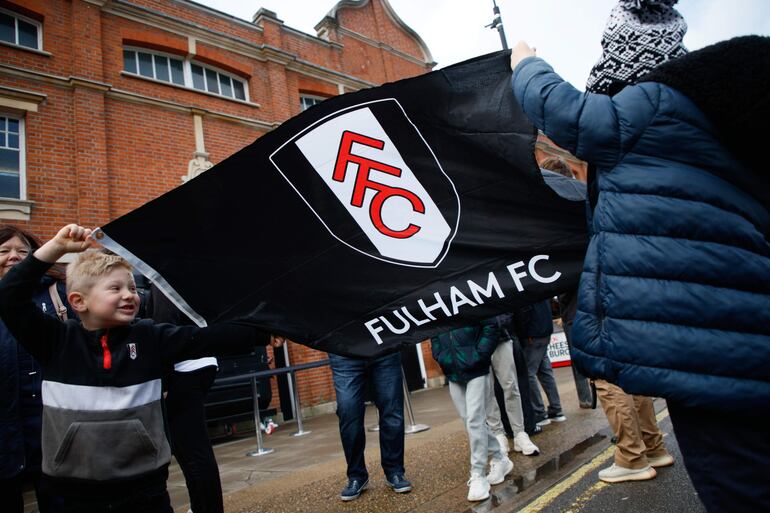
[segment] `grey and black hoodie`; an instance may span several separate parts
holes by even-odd
[[[41,312],[32,301],[34,291],[49,265],[31,256],[10,270],[0,283],[0,316],[13,335],[41,363],[44,378],[42,386],[43,414],[42,438],[43,474],[56,491],[66,496],[128,496],[142,490],[165,490],[170,451],[164,432],[161,404],[161,378],[174,362],[211,354],[223,355],[247,351],[254,345],[267,345],[270,336],[245,323],[227,323],[204,328],[158,324],[145,320],[106,330],[88,331],[75,319],[62,322]]]

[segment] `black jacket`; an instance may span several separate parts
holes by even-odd
[[[41,392],[42,370],[36,360],[19,344],[0,320],[0,479],[10,478],[26,470],[39,471],[41,462],[40,451],[40,437],[42,410]],[[49,288],[54,282],[53,278],[46,276],[39,282],[34,294],[33,301],[46,315],[56,316]],[[64,284],[58,281],[57,288],[62,303],[67,305]],[[76,318],[75,313],[68,308],[68,318]],[[24,362],[24,368],[20,369],[20,362]],[[22,410],[26,414],[22,418]]]
[[[517,336],[524,342],[531,338],[540,338],[549,337],[553,332],[553,325],[550,299],[546,299],[518,309],[515,313],[515,323]]]
[[[30,256],[10,270],[0,284],[0,316],[16,339],[40,362],[45,377],[43,383],[42,472],[60,494],[119,497],[145,489],[164,489],[170,454],[163,427],[160,379],[166,367],[175,361],[211,354],[230,354],[268,343],[268,335],[246,324],[230,323],[203,328],[154,323],[148,320],[104,330],[89,331],[74,319],[62,322],[41,312],[31,300],[34,289],[49,265]]]

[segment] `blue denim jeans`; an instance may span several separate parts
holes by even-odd
[[[366,392],[368,386],[379,413],[379,436],[382,467],[386,477],[404,473],[404,430],[403,395],[401,359],[399,352],[372,360],[362,360],[329,354],[330,361],[337,400],[337,413],[341,440],[347,463],[347,478],[364,480],[368,478],[364,457],[366,438],[364,422]]]

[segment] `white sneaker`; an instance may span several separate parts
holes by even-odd
[[[501,483],[505,480],[505,476],[509,474],[513,469],[514,466],[512,461],[507,456],[502,459],[493,459],[490,464],[490,469],[489,474],[485,477],[490,485],[496,485]]]
[[[495,436],[500,446],[502,452],[506,454],[510,451],[509,443],[505,434],[501,433],[496,435]]]
[[[600,471],[598,474],[599,479],[604,482],[615,483],[629,481],[639,481],[653,479],[657,474],[654,468],[648,465],[647,467],[640,469],[630,469],[613,464],[606,469]]]
[[[514,451],[520,452],[525,455],[530,456],[535,456],[539,455],[539,449],[531,440],[529,436],[524,430],[514,436],[513,441],[513,445]]]
[[[667,453],[663,455],[656,457],[647,457],[649,465],[655,468],[664,467],[669,466],[674,464],[674,458],[669,454]]]
[[[548,425],[551,424],[551,420],[548,418],[544,418],[537,422],[536,423],[537,426],[543,427]]]
[[[469,487],[468,498],[469,501],[480,501],[489,498],[490,484],[485,476],[477,473],[473,473],[467,483]]]

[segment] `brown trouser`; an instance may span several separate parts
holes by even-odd
[[[604,410],[611,428],[618,440],[614,457],[616,465],[626,468],[637,469],[645,468],[649,464],[647,457],[658,457],[667,454],[663,441],[663,435],[657,424],[652,398],[626,394],[620,387],[602,380],[596,380],[595,384],[598,397]]]

